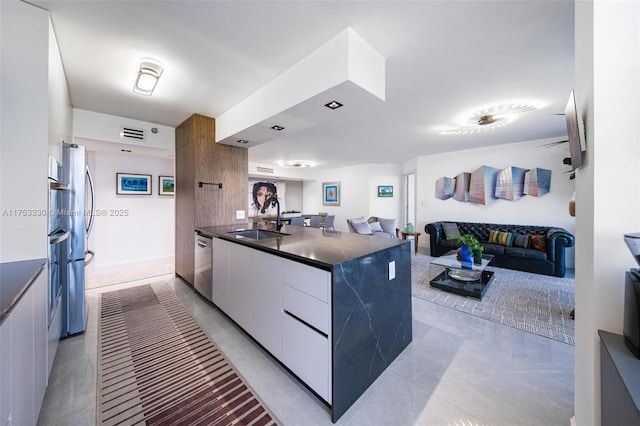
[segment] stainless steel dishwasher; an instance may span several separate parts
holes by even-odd
[[[196,290],[208,300],[212,302],[212,287],[213,283],[212,270],[212,238],[201,234],[198,230],[195,234],[194,259],[194,286]]]

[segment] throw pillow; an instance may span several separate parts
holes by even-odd
[[[531,235],[531,247],[538,250],[542,251],[546,251],[546,237],[543,235]]]
[[[381,227],[383,232],[390,234],[394,237],[395,237],[396,233],[396,226],[397,220],[395,219],[390,219],[378,218]]]
[[[519,234],[514,236],[513,243],[513,247],[529,248],[531,243],[531,236],[529,235],[525,235]]]
[[[380,222],[373,222],[368,224],[372,232],[383,232],[383,230],[380,224]]]
[[[513,238],[514,237],[513,233],[507,232],[503,232],[494,230],[490,230],[488,242],[505,246],[510,247],[512,246]]]
[[[371,229],[368,223],[365,221],[366,222],[362,222],[354,223],[352,224],[356,233],[360,234],[364,234],[371,235],[372,233]]]
[[[462,236],[458,228],[456,223],[443,223],[442,226],[443,230],[445,234],[445,239],[456,239]]]

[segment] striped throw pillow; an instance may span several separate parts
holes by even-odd
[[[509,247],[512,246],[513,239],[515,234],[508,232],[503,232],[494,230],[490,230],[488,242],[505,246]]]
[[[446,239],[456,239],[462,236],[458,228],[456,223],[443,223],[442,226],[445,236]]]
[[[531,240],[531,236],[527,234],[526,235],[520,234],[516,234],[518,235],[514,235],[513,244],[514,247],[529,248],[530,248]]]

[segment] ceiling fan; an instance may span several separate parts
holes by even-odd
[[[505,126],[516,121],[519,115],[526,112],[543,108],[547,106],[543,104],[525,103],[511,103],[492,106],[474,112],[465,119],[460,122],[457,128],[440,131],[439,134],[445,135],[454,134],[471,134],[498,128]]]

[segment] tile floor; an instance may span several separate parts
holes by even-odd
[[[341,425],[465,425],[569,425],[573,413],[574,347],[566,344],[511,328],[414,298],[413,303],[414,340],[409,346],[359,399],[336,424]],[[172,274],[161,276],[170,283],[183,303],[284,425],[331,425],[329,409],[314,396],[217,309]],[[89,323],[86,333],[61,341],[37,425],[85,426],[95,424],[97,328],[97,303],[101,292],[158,281],[159,277],[88,290]]]

